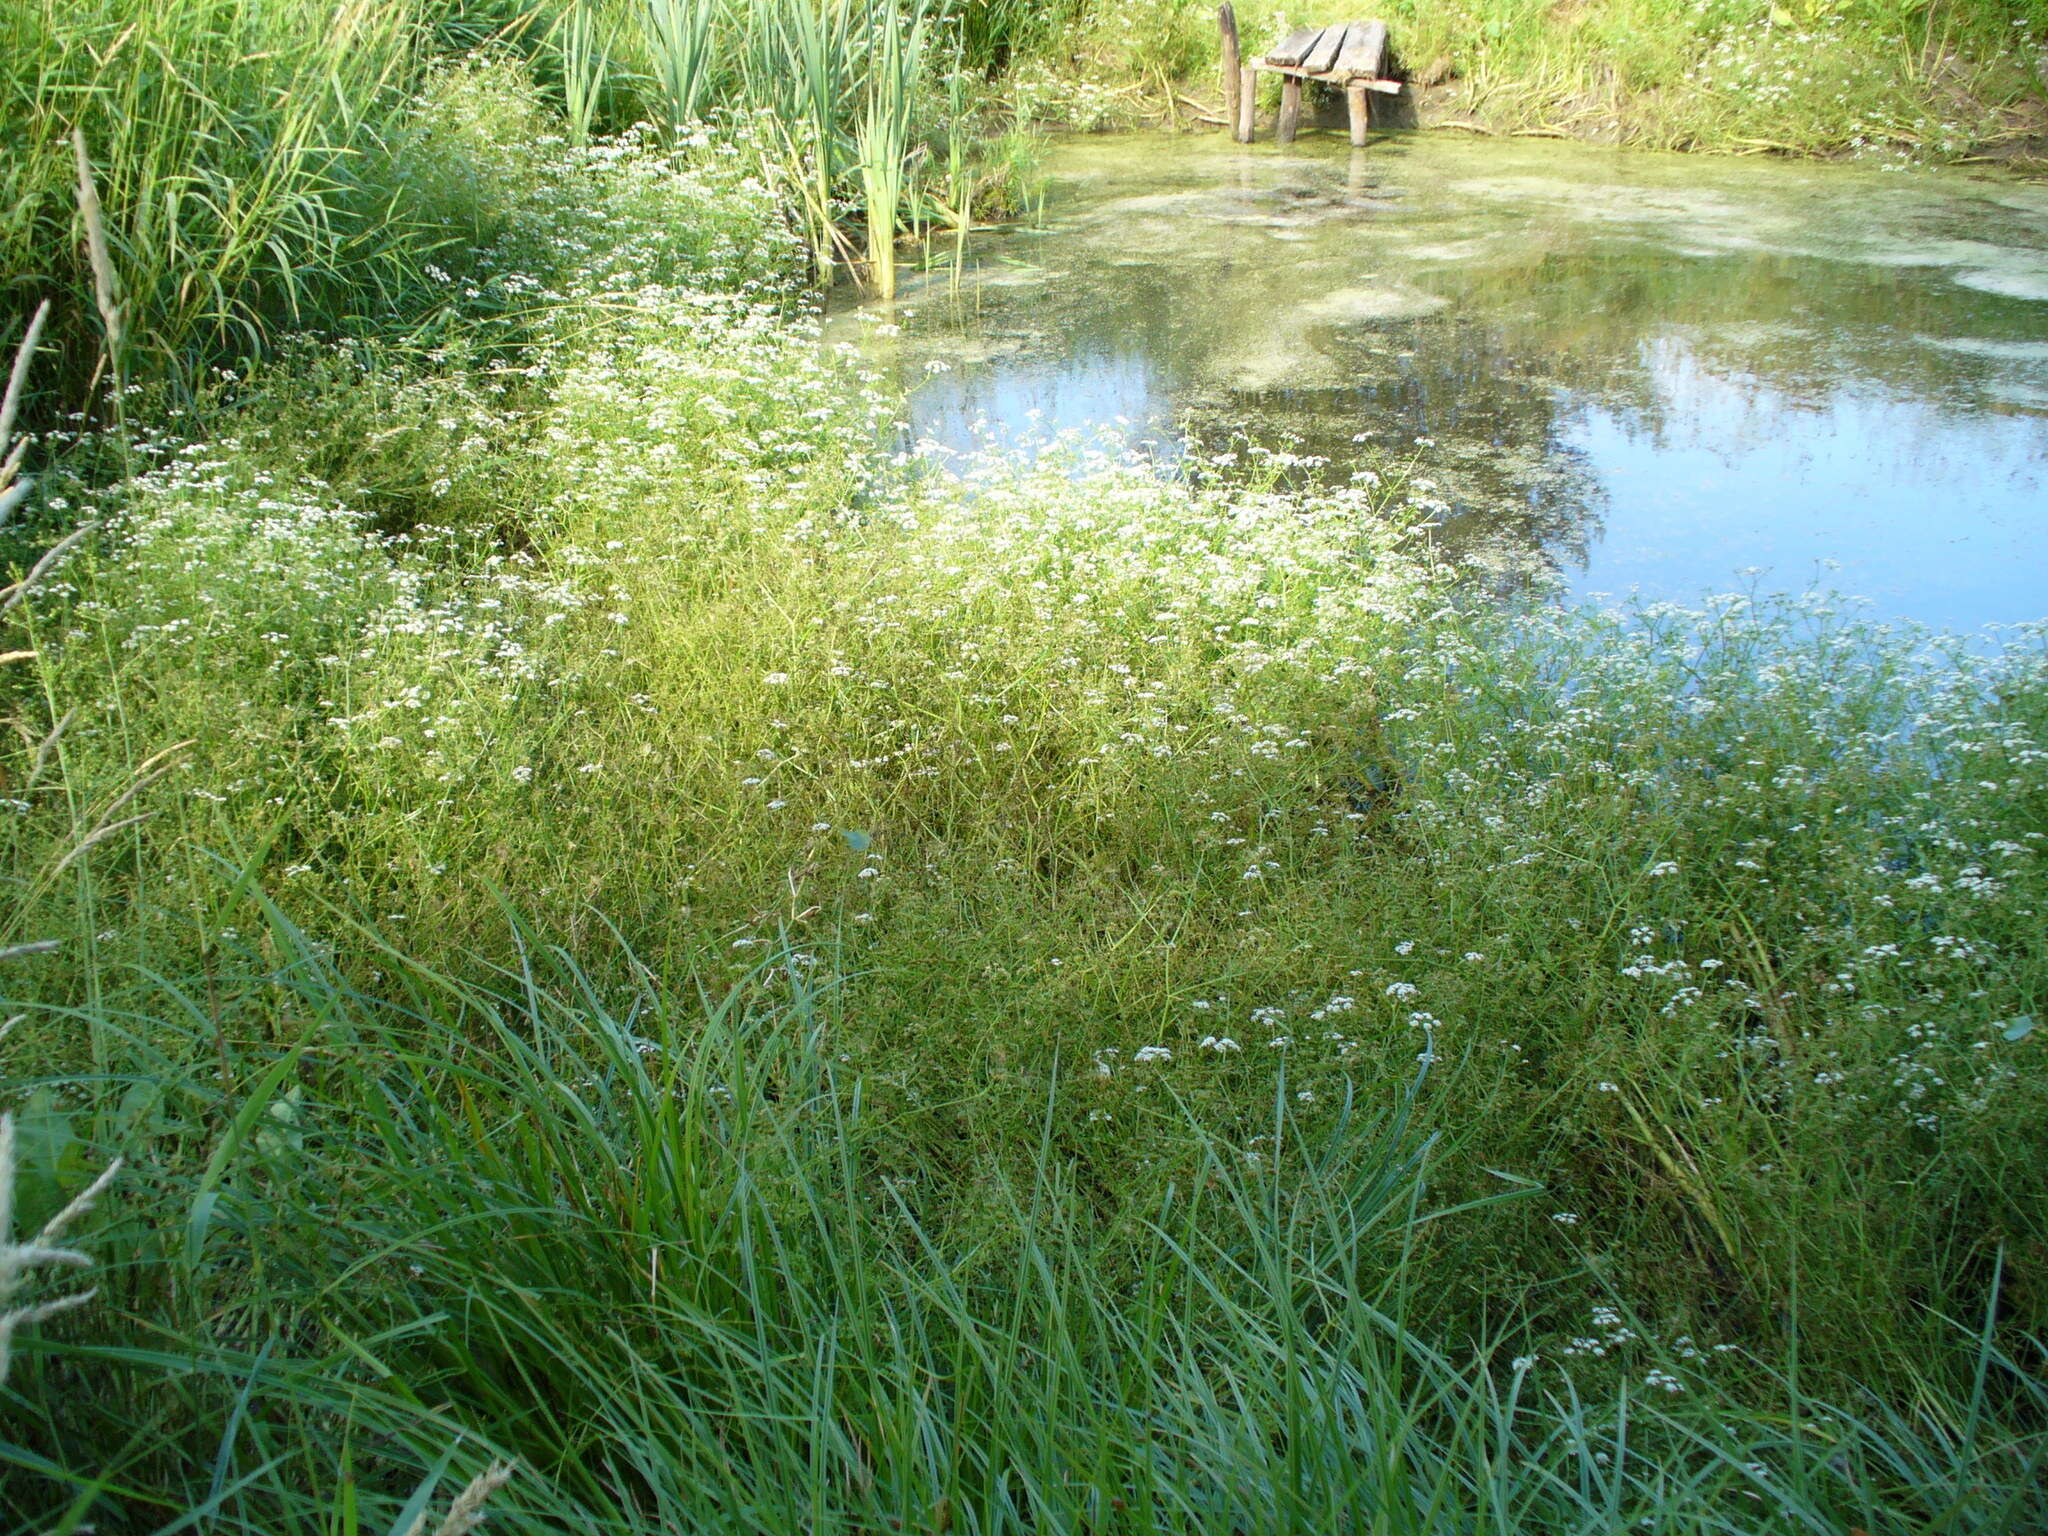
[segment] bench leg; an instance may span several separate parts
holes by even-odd
[[[1253,142],[1256,105],[1256,73],[1253,67],[1245,66],[1241,69],[1236,105],[1235,137],[1237,142],[1247,144]]]
[[[1276,131],[1276,142],[1283,144],[1291,143],[1296,136],[1302,107],[1302,82],[1297,76],[1283,76],[1281,105]]]
[[[1233,5],[1226,1],[1218,7],[1221,39],[1221,69],[1226,125],[1234,134],[1240,113],[1240,94],[1242,79],[1242,62],[1239,37]]]
[[[1369,137],[1369,109],[1367,89],[1362,82],[1354,81],[1347,84],[1346,92],[1351,146],[1359,148],[1366,147]]]

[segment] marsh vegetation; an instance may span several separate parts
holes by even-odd
[[[2048,628],[1953,636],[1883,622],[1828,594],[1727,592],[1606,612],[1473,585],[1438,539],[1427,445],[1363,446],[1344,475],[1210,443],[1161,464],[1108,446],[935,457],[904,443],[898,385],[823,333],[821,282],[946,284],[977,221],[1039,203],[1026,123],[1115,17],[1018,7],[656,1],[642,7],[55,0],[0,12],[0,264],[8,357],[50,297],[0,417],[7,551],[0,982],[0,1508],[19,1531],[530,1531],[2021,1532],[2047,1523],[2043,842],[2048,840]]]

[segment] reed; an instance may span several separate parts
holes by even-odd
[[[957,286],[965,264],[966,241],[973,224],[976,178],[970,163],[971,124],[965,49],[956,45],[955,55],[945,81],[945,107],[941,125],[944,136],[943,185],[928,192],[934,210],[953,232],[952,281]]]
[[[716,60],[714,19],[718,8],[715,0],[647,0],[639,13],[645,48],[652,58],[664,123],[673,128],[698,121],[711,88]]]
[[[812,244],[822,283],[831,280],[835,241],[833,210],[840,144],[845,134],[842,112],[858,36],[852,25],[854,10],[847,0],[782,0],[766,13],[773,18],[757,28],[757,35],[794,64],[791,120],[801,125],[802,142],[812,156],[802,204],[808,209]]]
[[[612,65],[593,9],[580,1],[563,12],[553,33],[556,62],[559,69],[565,117],[571,143],[580,146],[588,145]]]
[[[870,64],[862,116],[856,133],[856,160],[862,190],[869,286],[879,298],[893,300],[896,290],[896,240],[906,205],[914,109],[924,58],[927,16],[921,3],[906,21],[893,3],[877,24],[876,46]]]

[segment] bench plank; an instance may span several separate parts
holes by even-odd
[[[1389,30],[1383,20],[1352,24],[1347,34],[1343,48],[1332,65],[1324,66],[1347,76],[1377,77],[1381,74]]]
[[[1298,66],[1325,29],[1313,27],[1297,29],[1270,50],[1266,57],[1266,62],[1283,66]]]
[[[1351,32],[1356,29],[1356,24],[1340,24],[1326,27],[1313,47],[1302,59],[1301,66],[1308,73],[1319,74],[1332,69]]]

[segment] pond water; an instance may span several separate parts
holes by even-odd
[[[2048,186],[1960,175],[1672,155],[1435,134],[1386,138],[1357,153],[1335,136],[1239,147],[1218,136],[1078,138],[1050,151],[1043,214],[1029,224],[973,235],[960,262],[909,275],[896,302],[837,313],[827,331],[909,382],[912,433],[944,447],[1040,442],[1067,429],[1106,435],[1172,462],[1185,439],[1212,453],[1251,443],[1307,457],[1296,473],[1340,481],[1389,454],[1416,456],[1416,494],[1434,504],[1447,548],[1500,583],[1560,578],[1570,593],[1686,598],[1739,585],[1796,589],[1819,583],[1869,598],[1875,613],[1955,629],[2048,617]]]

